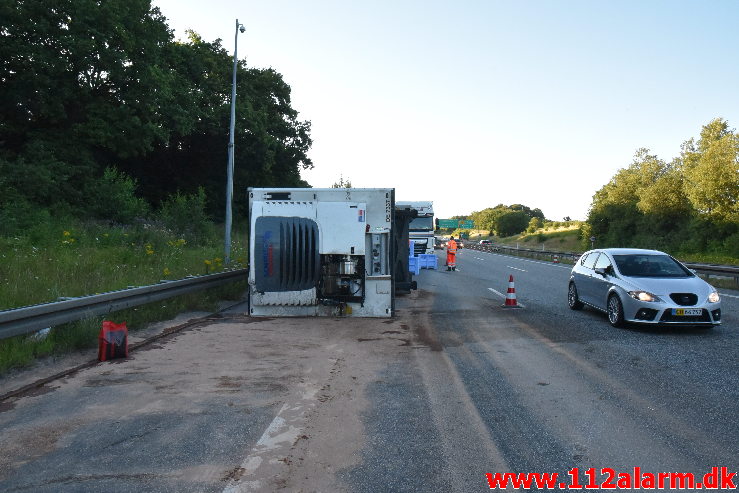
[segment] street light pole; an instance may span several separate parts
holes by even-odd
[[[234,140],[236,89],[237,55],[238,33],[245,33],[245,27],[236,19],[232,83],[230,123],[230,130],[228,148],[227,183],[226,192],[226,200],[224,260],[226,265],[230,264],[231,242],[232,216],[233,179],[234,167]]]

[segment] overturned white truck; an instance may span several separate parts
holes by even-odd
[[[320,189],[306,188],[284,189],[249,188],[250,254],[249,289],[250,313],[255,316],[336,316],[391,317],[394,309],[394,245],[399,241],[393,238],[394,208],[394,189]]]

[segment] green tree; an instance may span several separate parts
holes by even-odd
[[[637,205],[638,209],[645,214],[652,214],[663,217],[678,217],[691,213],[692,208],[684,189],[684,179],[677,161],[669,165],[664,164],[651,183],[647,183],[637,191],[638,200]]]
[[[724,120],[716,119],[703,127],[698,140],[690,139],[683,144],[681,156],[668,163],[651,154],[647,149],[639,149],[631,165],[618,171],[610,181],[595,193],[588,215],[587,224],[581,229],[585,246],[589,246],[588,237],[596,236],[599,246],[614,246],[656,248],[674,252],[695,253],[717,252],[723,254],[732,250],[732,245],[739,236],[739,212],[736,207],[739,196],[739,139]]]
[[[352,185],[350,180],[348,177],[345,181],[343,178],[343,175],[340,175],[340,180],[331,185],[331,188],[352,188]]]
[[[57,198],[84,206],[86,184],[108,164],[130,156],[141,156],[166,138],[168,130],[162,117],[163,95],[167,93],[166,80],[167,68],[162,59],[162,47],[169,42],[171,35],[158,9],[152,8],[148,0],[111,0],[104,2],[89,0],[70,0],[55,3],[53,9],[43,0],[20,0],[13,2],[3,2],[0,8],[0,112],[3,116],[0,126],[0,140],[4,157],[17,166],[47,167],[36,170],[35,174],[52,176]],[[32,192],[19,180],[17,184],[23,193]],[[40,161],[34,158],[40,151],[46,157]]]
[[[510,211],[502,214],[496,218],[495,229],[498,235],[503,237],[510,236],[523,232],[529,224],[530,218],[524,211]]]
[[[165,195],[179,191],[193,193],[201,186],[205,189],[208,200],[207,209],[211,215],[220,216],[225,202],[225,190],[232,67],[232,59],[219,40],[207,42],[192,30],[187,41],[172,44],[170,48],[172,63],[180,81],[180,88],[191,101],[180,117],[179,132],[172,134],[168,142],[158,145],[148,159],[126,160],[126,170],[139,179],[144,194],[152,202],[157,203]],[[234,175],[234,200],[236,213],[245,213],[247,205],[246,194],[242,192],[248,187],[300,187],[309,185],[300,178],[300,170],[314,167],[307,155],[311,145],[310,122],[297,119],[298,112],[290,106],[290,87],[274,69],[250,69],[240,60],[237,68],[237,98],[236,103]]]
[[[522,212],[527,216],[526,225],[519,232],[523,231],[526,227],[530,218],[537,217],[543,222],[546,219],[543,213],[539,208],[533,209],[521,204],[514,204],[510,206],[499,204],[494,207],[484,209],[481,211],[474,212],[468,217],[474,221],[476,229],[488,230],[492,232],[497,229],[498,218],[503,215],[512,212]]]
[[[539,217],[532,217],[529,222],[528,226],[526,230],[529,233],[533,233],[544,225]]]
[[[474,222],[477,229],[484,230],[492,230],[495,216],[493,208],[486,208],[481,211],[477,211],[472,213],[470,217]]]
[[[161,12],[147,0],[67,0],[53,4],[39,0],[0,2],[0,121],[0,186],[44,207],[56,208],[58,203],[73,204],[82,215],[90,205],[84,193],[93,188],[106,167],[114,167],[137,181],[139,193],[153,205],[178,191],[189,195],[204,187],[208,201],[206,208],[211,214],[220,213],[224,204],[232,66],[232,58],[218,40],[208,43],[192,31],[186,41],[175,42]],[[276,70],[251,68],[242,60],[238,62],[236,114],[234,195],[237,211],[245,211],[247,186],[308,186],[299,173],[314,166],[306,154],[311,147],[310,122],[300,120],[291,105],[290,87]],[[0,207],[9,199],[0,199]]]
[[[86,194],[89,202],[89,210],[94,217],[111,220],[123,223],[129,223],[138,217],[143,217],[148,211],[148,203],[135,195],[137,184],[135,180],[113,168],[106,168],[101,178],[94,182]]]
[[[681,157],[686,185],[685,192],[692,205],[701,215],[718,220],[739,222],[739,135],[728,128],[727,122],[720,118],[713,120],[703,127],[698,142],[691,139],[684,143]]]
[[[199,243],[209,236],[210,229],[213,227],[206,212],[206,197],[204,189],[200,186],[194,194],[184,194],[177,192],[171,195],[164,200],[159,211],[159,216],[162,221],[169,229],[182,235],[190,243]]]

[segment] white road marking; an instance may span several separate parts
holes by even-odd
[[[505,266],[508,268],[523,272],[527,272],[526,270],[511,266]]]
[[[505,299],[506,297],[507,296],[503,294],[496,290],[492,288],[488,288],[488,290],[489,290],[500,296]]]
[[[291,402],[285,402],[280,410],[241,464],[242,474],[238,480],[230,480],[228,485],[224,488],[223,493],[242,493],[263,490],[265,485],[258,471],[261,467],[277,467],[281,465],[273,456],[277,454],[286,456],[291,446],[295,444],[302,431],[306,414],[315,406],[317,389],[305,383],[304,388],[299,398]]]
[[[492,288],[489,288],[487,289],[505,299],[506,297],[506,295]],[[526,306],[519,302],[517,302],[517,305],[523,308],[526,308],[524,307]]]
[[[739,299],[739,296],[731,295],[723,293],[719,293],[720,296],[725,296],[731,298]]]

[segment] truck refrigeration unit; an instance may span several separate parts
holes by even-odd
[[[396,202],[396,208],[408,208],[416,210],[418,214],[416,218],[412,220],[409,226],[409,234],[410,240],[414,241],[414,250],[413,255],[416,256],[420,254],[434,254],[434,222],[433,201],[412,201],[410,202]]]
[[[250,243],[249,296],[251,316],[327,316],[392,317],[394,308],[393,261],[391,244],[393,228],[394,189],[362,189],[342,188],[320,189],[305,188],[283,189],[249,188]]]

